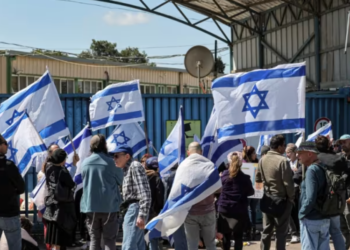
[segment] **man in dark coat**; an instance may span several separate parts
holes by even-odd
[[[14,250],[21,250],[21,240],[17,240],[21,238],[21,227],[19,217],[20,212],[19,209],[19,195],[24,193],[25,189],[25,184],[23,179],[19,172],[17,167],[14,162],[6,158],[8,147],[7,141],[0,135],[0,198],[1,202],[0,211],[0,238],[4,231],[8,243],[9,249]]]

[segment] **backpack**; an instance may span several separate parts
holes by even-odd
[[[329,169],[325,166],[323,166],[316,164],[319,167],[325,172],[326,182],[323,195],[317,198],[316,209],[323,215],[329,217],[335,216],[343,214],[345,208],[346,202],[346,194],[347,188],[346,183],[348,176],[345,172],[337,173]]]

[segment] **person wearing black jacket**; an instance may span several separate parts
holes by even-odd
[[[340,155],[336,155],[333,150],[330,149],[331,144],[328,138],[324,136],[318,136],[315,141],[316,147],[319,152],[318,158],[327,168],[327,169],[338,175],[343,174],[347,172],[347,164],[345,158]],[[337,216],[330,217],[330,227],[329,232],[331,236],[334,246],[335,250],[339,250],[348,249],[349,243],[349,235],[345,232],[341,230],[341,221],[346,219],[339,215]],[[346,241],[345,243],[344,238]]]
[[[19,195],[24,193],[25,189],[25,184],[23,179],[19,172],[17,167],[14,162],[6,158],[8,147],[7,141],[0,135],[0,198],[1,202],[0,209],[0,238],[4,231],[10,250],[21,250],[21,240],[17,240],[21,238],[21,226],[19,218],[20,211],[19,210]]]
[[[151,192],[151,196],[152,200],[149,215],[148,221],[150,221],[160,213],[164,205],[164,186],[162,181],[159,175],[158,170],[159,166],[158,165],[158,158],[156,157],[151,157],[146,160],[145,164],[146,168],[146,172]],[[152,239],[150,240],[149,249],[152,250],[159,250],[159,240],[157,239]]]

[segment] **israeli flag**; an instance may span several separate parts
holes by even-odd
[[[213,107],[212,112],[206,127],[201,141],[201,145],[203,153],[203,156],[208,158],[212,144],[215,143],[215,138],[217,127],[217,112],[215,111],[215,107]]]
[[[159,172],[161,176],[165,176],[165,175],[171,168],[175,166],[176,163],[180,164],[185,158],[186,151],[184,126],[183,109],[182,105],[180,108],[178,120],[175,126],[162,146],[158,156]]]
[[[259,155],[261,155],[261,150],[262,146],[270,146],[270,142],[272,137],[274,136],[272,135],[261,135],[259,141],[258,147],[256,153]]]
[[[76,166],[73,166],[73,162],[74,152],[71,142],[70,142],[63,148],[66,152],[68,156],[66,162],[66,166],[67,168],[71,173],[75,172],[74,176],[74,180],[77,185],[76,191],[77,191],[82,188],[83,184],[82,183],[81,166],[84,160],[91,154],[90,151],[90,143],[92,136],[92,132],[89,126],[87,124],[79,133],[73,140],[73,143],[75,148],[76,154],[78,154],[80,159]],[[76,167],[76,170],[72,169],[72,168]]]
[[[142,98],[140,88],[139,80],[135,80],[129,82],[113,84],[98,92],[92,97],[89,109],[90,115],[91,127],[93,131],[113,125],[123,124],[144,121],[144,116]]]
[[[231,152],[238,151],[242,151],[243,147],[241,140],[237,139],[229,139],[223,142],[219,143],[217,136],[217,112],[215,111],[215,107],[213,107],[212,113],[206,128],[201,142],[201,146],[203,151],[203,156],[211,160],[216,166],[220,166],[227,159],[227,155]]]
[[[144,150],[147,149],[147,144],[145,134],[141,127],[138,123],[129,123],[131,124],[126,124],[118,125],[113,132],[107,139],[107,144],[108,152],[113,152],[117,147],[118,146],[123,145],[127,145],[131,148],[132,148],[133,153],[133,157],[135,157]]]
[[[68,156],[67,155],[66,165],[67,169],[72,173],[72,169],[76,167],[75,174],[73,174],[75,183],[78,185],[76,191],[82,188],[82,183],[81,166],[83,162],[90,154],[90,142],[92,135],[91,129],[87,126],[73,139],[73,143],[75,147],[76,151],[80,158],[80,160],[77,164],[77,166],[73,166],[73,161],[74,151],[71,142],[70,142],[63,148],[66,152]],[[32,192],[31,197],[38,210],[44,213],[46,207],[45,206],[46,184],[46,179],[44,175]]]
[[[32,123],[28,115],[25,113],[20,116],[18,120],[11,125],[2,135],[8,143],[8,151],[6,157],[17,165],[22,176],[25,176],[28,170],[32,165],[32,163],[35,157],[40,154],[46,153],[47,148],[46,147]]]
[[[26,112],[29,116],[34,125],[36,131],[38,131],[46,146],[48,146],[55,142],[60,138],[69,135],[69,130],[65,122],[65,117],[60,100],[54,82],[51,77],[49,71],[46,71],[42,77],[26,88],[15,94],[5,101],[0,104],[0,132],[4,131]]]
[[[148,242],[154,238],[160,238],[166,236],[168,237],[174,233],[184,222],[191,207],[216,192],[222,186],[218,171],[214,164],[206,158],[198,154],[192,154],[183,161],[180,165],[175,176],[172,188],[167,201],[159,215],[149,222],[146,226],[148,232],[145,236],[145,240]]]
[[[234,139],[269,134],[289,133],[305,131],[305,95],[306,69],[305,62],[301,63],[281,65],[271,69],[261,69],[246,73],[231,74],[217,79],[212,83],[212,89],[215,107],[218,113],[218,134],[219,142],[230,139]]]
[[[327,136],[331,139],[333,139],[332,125],[331,121],[324,126],[322,126],[322,127],[312,134],[308,136],[307,141],[315,141],[315,140],[319,135],[328,137]]]
[[[43,214],[44,214],[46,206],[45,205],[45,197],[47,193],[47,189],[45,183],[46,185],[46,179],[44,175],[33,190],[31,194],[31,199],[32,197],[33,202],[36,206],[38,211],[39,211]]]

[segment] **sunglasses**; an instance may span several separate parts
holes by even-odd
[[[117,159],[121,156],[125,156],[125,154],[117,154],[113,156],[115,157],[113,158]]]

